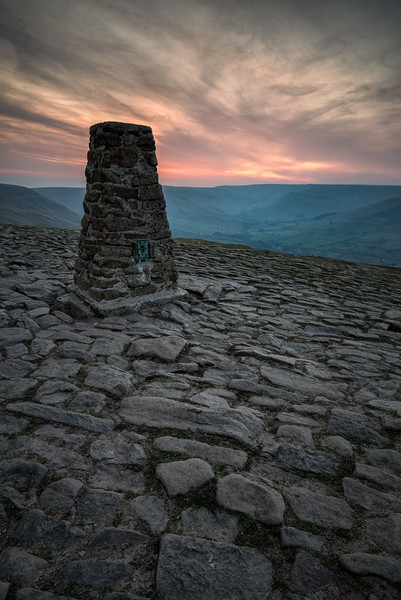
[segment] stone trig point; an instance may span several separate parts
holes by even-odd
[[[165,201],[162,189],[158,182],[157,163],[154,140],[151,128],[147,126],[112,122],[107,122],[94,125],[90,128],[90,142],[86,172],[87,186],[84,201],[84,214],[75,271],[76,292],[90,305],[102,314],[117,314],[136,310],[145,304],[169,301],[177,296],[177,271],[173,255],[173,243],[165,208]]]

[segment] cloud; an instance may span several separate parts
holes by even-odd
[[[245,4],[236,0],[147,0],[146,4],[135,0],[34,0],[2,0],[2,100],[0,104],[1,131],[0,150],[11,149],[14,169],[30,170],[26,147],[32,153],[31,164],[52,153],[58,165],[64,156],[67,164],[80,165],[86,150],[89,125],[104,120],[118,120],[151,124],[157,137],[160,174],[172,183],[180,182],[179,173],[189,181],[191,166],[197,173],[197,184],[226,182],[231,177],[247,180],[327,180],[343,171],[345,179],[374,170],[378,182],[397,178],[396,160],[400,157],[401,114],[399,99],[401,82],[400,35],[401,7],[391,0],[338,0],[334,3],[323,0],[250,0]],[[34,145],[39,131],[43,131],[40,154]]]

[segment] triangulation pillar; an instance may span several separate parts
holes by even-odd
[[[147,302],[152,303],[167,301],[177,296],[177,271],[173,255],[173,243],[165,208],[165,201],[162,189],[158,182],[157,163],[154,138],[150,127],[116,122],[107,122],[94,125],[90,128],[90,142],[86,172],[87,183],[78,258],[75,267],[76,293],[102,314],[117,314],[134,310]]]

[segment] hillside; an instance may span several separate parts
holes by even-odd
[[[401,270],[281,254],[246,247],[179,238],[174,243],[181,291],[179,300],[112,317],[95,316],[74,294],[73,277],[79,231],[0,225],[0,524],[3,541],[0,556],[0,597],[9,600],[399,600],[401,578]]]
[[[174,237],[198,238],[233,243],[247,244],[257,248],[276,250],[294,254],[306,254],[323,256],[370,264],[401,266],[401,220],[398,200],[401,196],[401,186],[319,185],[297,185],[264,184],[244,186],[221,186],[213,188],[200,188],[163,186],[167,204],[167,213]],[[82,215],[85,188],[36,188],[42,195]]]
[[[34,225],[47,227],[70,228],[75,229],[80,228],[80,219],[79,215],[62,205],[42,195],[31,189],[20,186],[0,184],[0,223],[7,223],[19,225]]]
[[[278,226],[273,223],[258,225],[248,232],[255,246],[297,254],[310,254],[370,264],[382,264],[401,267],[401,196],[351,211],[340,214],[324,215],[300,222],[284,222]]]
[[[42,187],[40,188],[32,188],[37,192],[43,196],[52,200],[83,217],[83,200],[85,193],[85,188],[61,187]]]

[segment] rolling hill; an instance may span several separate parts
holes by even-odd
[[[31,189],[20,186],[4,184],[0,184],[0,222],[18,225],[27,225],[74,229],[80,229],[80,216],[76,213],[62,205],[46,197]]]
[[[256,227],[248,233],[254,242],[250,245],[294,254],[317,255],[333,258],[371,264],[381,264],[401,267],[401,194],[397,197],[388,199],[353,211],[306,220],[302,222],[271,223]]]
[[[262,184],[242,186],[220,186],[213,188],[202,188],[163,186],[171,229],[175,237],[196,238],[222,242],[247,244],[259,248],[297,254],[317,255],[363,263],[401,266],[401,186],[331,185],[300,185]],[[44,224],[44,217],[52,218],[53,226],[68,227],[72,225],[55,225],[55,213],[64,220],[68,218],[60,213],[63,208],[68,209],[69,220],[79,228],[79,218],[83,213],[83,200],[86,188],[38,188],[30,190],[16,186],[1,186],[14,188],[13,195],[19,190],[18,206],[13,209],[25,218],[24,224]],[[31,197],[30,213],[21,209],[21,197]],[[50,202],[49,209],[54,213],[46,212],[44,201]],[[4,212],[0,213],[0,221],[4,222]],[[38,212],[35,217],[32,211],[33,205]],[[7,212],[9,219],[12,212],[10,207]]]

